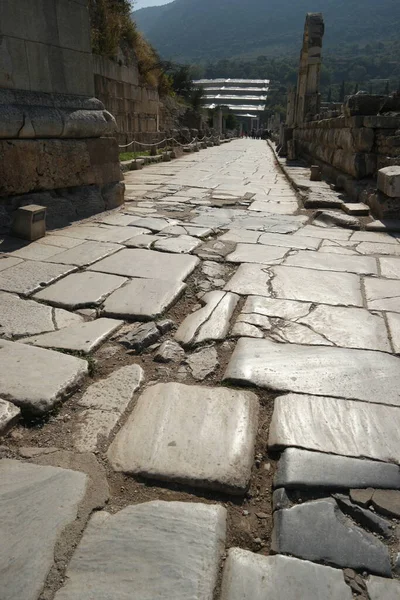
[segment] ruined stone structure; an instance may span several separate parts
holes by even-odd
[[[356,200],[361,200],[368,203],[378,217],[398,216],[400,212],[400,198],[389,197],[377,188],[376,180],[380,169],[400,164],[400,97],[396,96],[389,97],[363,94],[349,97],[336,113],[324,112],[321,106],[319,87],[321,60],[321,51],[324,28],[322,14],[308,14],[306,19],[303,48],[302,48],[297,89],[289,92],[286,124],[281,129],[279,152],[290,159],[301,158],[321,167],[325,177],[346,191],[349,196]]]
[[[48,227],[112,207],[122,202],[123,198],[117,141],[111,136],[116,130],[115,119],[105,108],[102,102],[94,97],[93,61],[91,52],[89,18],[86,0],[2,0],[0,5],[0,219],[3,226],[7,226],[13,211],[20,206],[34,203],[48,206]]]

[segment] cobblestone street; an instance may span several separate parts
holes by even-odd
[[[362,216],[359,230],[329,225],[304,206],[265,140],[236,140],[125,174],[126,198],[122,207],[48,233],[33,244],[5,237],[0,244],[0,397],[0,534],[9,543],[0,545],[0,600],[351,600],[399,600],[400,589],[400,234],[373,231]],[[325,182],[314,182],[319,195],[340,197]],[[309,182],[309,169],[301,175]]]

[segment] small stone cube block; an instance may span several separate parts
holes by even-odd
[[[400,166],[391,166],[379,170],[378,175],[378,189],[382,192],[387,196],[394,198],[400,198]]]
[[[32,241],[42,238],[46,235],[46,207],[35,205],[27,205],[29,206],[20,207],[15,214],[12,229],[14,235],[20,238]]]

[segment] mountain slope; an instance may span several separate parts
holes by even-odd
[[[170,4],[135,11],[133,15],[139,28],[164,58],[194,62],[236,57],[252,57],[264,54],[280,56],[299,52],[306,12],[323,12],[326,26],[324,46],[333,48],[345,44],[364,44],[398,39],[398,32],[400,28],[400,0],[176,0]]]

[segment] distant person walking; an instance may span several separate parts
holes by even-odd
[[[255,139],[256,135],[255,129],[253,128],[251,132],[251,135],[252,139]]]

